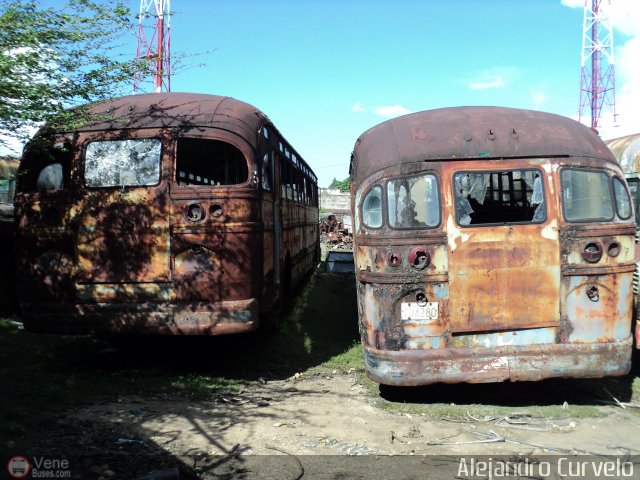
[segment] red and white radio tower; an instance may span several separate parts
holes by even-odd
[[[580,122],[589,110],[591,117],[591,127],[595,129],[601,127],[601,119],[610,112],[614,123],[616,118],[615,105],[614,55],[612,22],[607,8],[602,9],[603,0],[585,0],[583,28],[579,118]],[[607,0],[607,6],[611,2]]]
[[[151,75],[154,87],[154,92],[170,91],[170,77],[171,73],[170,56],[170,0],[140,0],[139,26],[137,43],[136,64],[143,64],[141,68],[136,68],[134,75],[134,93],[138,92],[143,82]],[[150,41],[147,41],[146,31],[151,31]],[[155,9],[155,13],[149,11],[152,5]]]

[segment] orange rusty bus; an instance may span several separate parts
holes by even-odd
[[[634,215],[626,182],[610,151],[593,130],[565,117],[540,112],[494,107],[458,107],[419,112],[387,121],[363,133],[356,142],[351,164],[352,207],[354,214],[354,245],[360,330],[367,373],[374,381],[389,385],[536,380],[552,377],[595,377],[626,374],[631,366],[632,276],[635,268]]]
[[[59,132],[45,126],[25,148],[18,175],[16,214],[19,301],[26,329],[39,332],[84,333],[223,334],[252,331],[258,327],[259,317],[274,311],[292,287],[313,268],[318,258],[318,200],[316,175],[262,112],[250,105],[228,97],[181,93],[156,93],[123,97],[93,105],[79,117],[73,130]]]

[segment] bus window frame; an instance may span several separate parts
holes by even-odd
[[[613,190],[612,179],[616,174],[605,168],[573,167],[563,166],[558,170],[558,179],[560,191],[559,199],[562,212],[562,217],[564,222],[572,224],[591,223],[602,223],[613,222],[617,216],[614,194]],[[564,191],[562,183],[562,175],[564,171],[568,171],[603,172],[608,178],[607,184],[609,189],[612,211],[612,217],[607,219],[601,218],[586,218],[578,220],[571,220],[567,219],[564,197]]]
[[[628,220],[634,216],[634,211],[633,200],[627,185],[623,178],[616,175],[611,175],[611,186],[613,194],[614,204],[614,209],[617,217],[622,220]],[[618,207],[618,196],[616,192],[615,184],[616,180],[619,182],[627,196],[627,199],[631,208],[628,216],[624,217],[620,215],[620,211]]]
[[[122,190],[144,188],[156,188],[162,184],[163,180],[163,160],[166,146],[163,138],[160,134],[155,136],[143,137],[98,138],[88,138],[86,142],[83,142],[82,149],[82,153],[80,158],[81,170],[81,184],[84,189],[95,191],[95,190],[110,189]],[[154,184],[134,185],[108,185],[92,186],[87,184],[86,179],[86,161],[87,149],[91,144],[101,142],[116,142],[126,140],[159,140],[160,142],[158,181]]]
[[[537,171],[541,179],[547,177],[546,172],[542,169],[535,166],[523,165],[522,168],[508,168],[493,170],[484,169],[480,170],[453,170],[451,177],[452,195],[453,203],[452,208],[456,225],[461,228],[475,228],[518,225],[541,225],[545,223],[549,220],[548,211],[548,202],[545,183],[542,184],[543,203],[545,207],[544,217],[541,221],[509,222],[504,222],[484,223],[463,225],[459,222],[458,213],[455,200],[456,194],[455,176],[461,173],[475,173],[479,174],[484,173],[490,174],[495,173],[519,171]]]
[[[384,183],[383,194],[384,212],[383,217],[383,227],[385,224],[390,230],[397,231],[431,230],[438,229],[442,224],[442,204],[443,197],[441,187],[441,182],[438,173],[432,170],[426,170],[424,171],[409,175],[397,175],[386,177],[383,179],[382,183]],[[428,175],[432,176],[435,180],[437,193],[438,209],[438,223],[433,226],[428,225],[424,226],[398,228],[391,225],[388,206],[389,206],[389,201],[387,197],[388,193],[388,184],[392,181],[396,179],[406,178],[407,179],[427,176]]]
[[[636,177],[625,178],[628,187],[629,195],[633,205],[634,212],[634,216],[636,223],[640,223],[640,178]],[[636,192],[637,194],[635,198],[631,193],[631,189],[629,188],[632,183],[636,185]]]
[[[359,207],[360,219],[360,224],[358,227],[360,230],[363,226],[364,228],[376,231],[381,231],[386,225],[386,218],[385,214],[386,204],[384,182],[378,181],[367,188],[362,196]],[[369,193],[373,191],[376,187],[381,189],[380,199],[381,223],[379,227],[375,227],[367,225],[364,221],[364,216],[363,209],[365,201]]]
[[[257,165],[257,159],[255,150],[250,142],[241,136],[215,128],[206,127],[198,129],[198,132],[192,131],[182,131],[178,134],[172,136],[167,149],[172,156],[170,161],[171,167],[169,174],[169,180],[172,190],[178,192],[195,191],[202,192],[251,187],[261,188],[254,183],[252,173]],[[226,185],[180,185],[177,178],[178,172],[178,140],[182,138],[188,138],[226,142],[237,148],[242,153],[247,164],[247,180],[241,183]]]

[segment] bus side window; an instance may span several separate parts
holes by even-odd
[[[271,191],[273,187],[273,152],[269,153],[266,153],[263,158],[262,171],[262,188],[267,191]]]
[[[624,184],[624,182],[620,179],[614,176],[613,181],[614,191],[614,195],[616,203],[616,209],[618,216],[622,219],[628,219],[631,215],[632,210],[631,207],[631,201]]]
[[[373,228],[380,228],[382,225],[382,187],[375,185],[366,195],[362,204],[362,221],[364,225]]]
[[[634,205],[636,221],[638,223],[640,223],[640,212],[639,193],[640,179],[636,178],[628,178],[627,181],[633,205]]]

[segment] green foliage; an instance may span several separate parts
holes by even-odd
[[[334,176],[333,180],[329,186],[329,188],[334,189],[339,189],[341,193],[342,192],[344,193],[350,191],[350,176],[345,179],[341,181],[338,181]]]
[[[25,135],[21,127],[55,119],[59,125],[69,121],[70,113],[64,110],[69,107],[110,97],[121,93],[126,84],[131,81],[135,66],[134,55],[118,56],[116,41],[125,34],[133,32],[133,16],[124,3],[88,0],[68,0],[63,7],[43,7],[38,0],[25,1],[17,0],[0,0],[0,130],[17,137]]]

